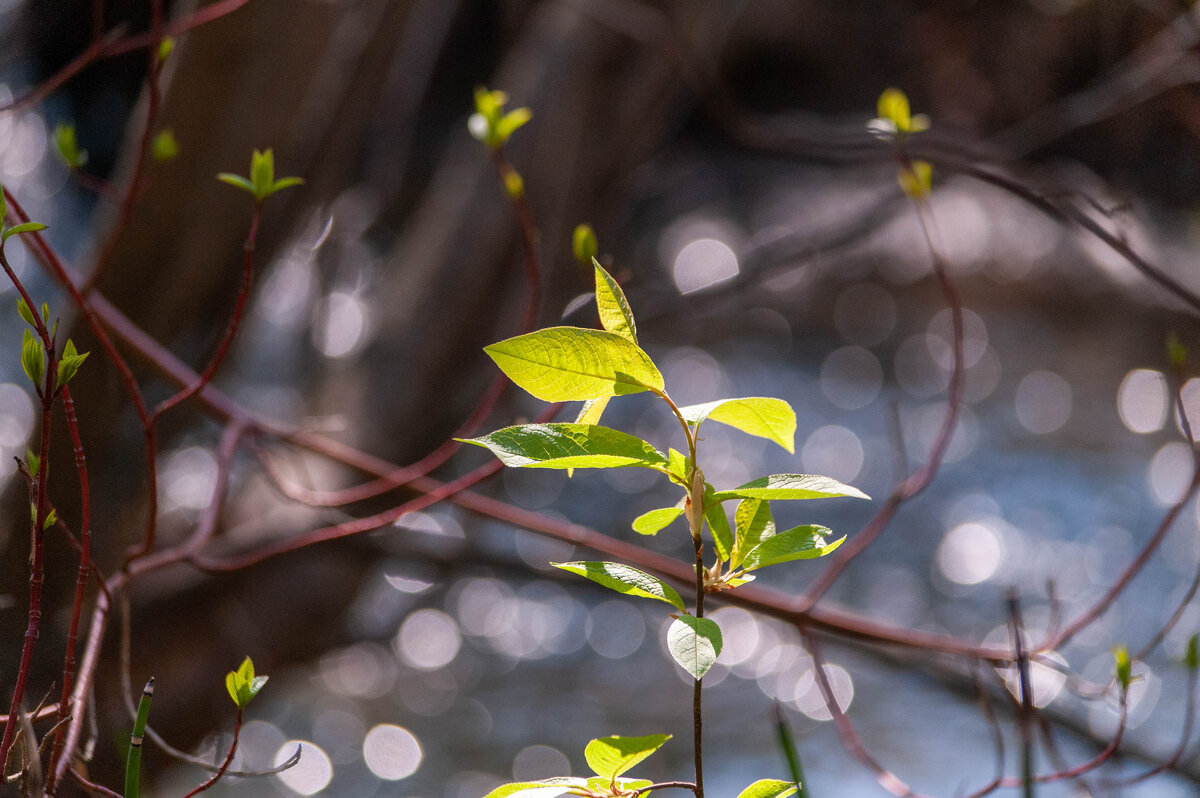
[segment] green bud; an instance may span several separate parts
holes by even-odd
[[[584,266],[590,266],[598,251],[598,242],[594,231],[589,224],[580,224],[575,228],[573,236],[573,254],[578,263]]]

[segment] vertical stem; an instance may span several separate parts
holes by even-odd
[[[693,699],[694,748],[696,796],[700,798],[704,797],[703,776],[702,733],[703,720],[702,715],[702,679],[696,679],[694,684]],[[696,548],[696,618],[702,618],[704,614],[704,599],[705,595],[704,580],[703,544],[697,529],[693,532]],[[700,495],[691,497],[694,502],[703,502],[702,490]],[[696,518],[703,518],[698,513]]]
[[[1017,668],[1020,688],[1020,711],[1019,715],[1021,747],[1021,781],[1024,798],[1034,798],[1033,745],[1033,732],[1034,708],[1028,656],[1024,648],[1022,637],[1022,626],[1019,599],[1015,591],[1009,591],[1007,599],[1014,650],[1015,663]]]

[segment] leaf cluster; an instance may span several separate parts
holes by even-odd
[[[500,91],[489,91],[486,87],[480,86],[475,89],[475,113],[468,119],[468,128],[472,136],[483,143],[490,149],[497,149],[505,144],[514,132],[528,122],[532,116],[531,109],[524,107],[505,112],[504,107],[508,101],[507,93]],[[514,187],[508,186],[510,193]]]
[[[269,148],[264,151],[254,150],[252,154],[249,178],[228,172],[219,173],[217,177],[221,181],[250,193],[259,204],[271,195],[285,188],[303,184],[304,180],[298,177],[291,177],[276,179],[273,150]]]
[[[240,711],[244,709],[265,685],[269,677],[265,675],[256,675],[251,657],[247,656],[237,670],[229,672],[226,676],[225,682],[227,690],[231,698]]]

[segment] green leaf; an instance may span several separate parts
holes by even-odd
[[[749,571],[779,563],[801,559],[812,559],[827,555],[840,546],[846,540],[844,536],[831,543],[826,542],[826,536],[833,533],[828,528],[817,525],[801,525],[769,537],[747,552],[741,564],[742,570]]]
[[[719,558],[723,561],[728,561],[732,554],[735,539],[727,517],[717,494],[710,484],[705,483],[704,510],[704,517],[708,525]]]
[[[668,453],[668,473],[674,480],[686,488],[689,484],[689,474],[690,466],[687,456],[678,451],[673,448],[669,448]]]
[[[72,340],[68,338],[63,355],[59,362],[56,380],[56,389],[60,388],[74,378],[83,362],[87,359],[90,353],[78,354]]]
[[[31,449],[26,449],[26,464],[30,474],[33,476],[37,476],[40,470],[40,463],[41,461],[39,455],[35,454]]]
[[[57,515],[56,510],[52,509],[51,508],[43,522],[43,530],[47,529],[57,521]]]
[[[1125,645],[1119,645],[1112,648],[1112,652],[1115,663],[1115,676],[1123,691],[1128,689],[1133,680],[1132,673],[1132,665],[1128,650]]]
[[[768,439],[778,444],[790,453],[794,453],[794,437],[796,426],[795,412],[786,401],[770,397],[749,397],[720,400],[681,408],[681,413],[688,422],[698,426],[703,420],[710,419],[731,426],[748,434]]]
[[[630,466],[648,467],[665,470],[668,458],[650,444],[634,436],[602,426],[581,424],[552,423],[511,426],[478,438],[457,440],[488,448],[506,465],[540,468],[604,468]]]
[[[575,423],[580,424],[599,424],[602,414],[611,398],[607,396],[586,400],[577,417]]]
[[[259,692],[268,680],[268,676],[256,676],[253,663],[250,657],[246,657],[237,670],[228,673],[225,680],[227,690],[238,709],[244,709]]]
[[[717,501],[726,501],[733,498],[755,498],[773,500],[802,500],[837,497],[851,497],[869,499],[869,496],[855,488],[828,477],[817,475],[793,474],[777,474],[754,480],[731,490],[718,492],[715,496]]]
[[[636,345],[637,341],[636,323],[627,300],[620,286],[593,257],[592,262],[595,272],[595,292],[600,321],[605,330],[620,335]]]
[[[796,792],[796,785],[785,781],[770,779],[763,779],[755,782],[749,786],[739,794],[738,798],[783,798]]]
[[[587,783],[585,779],[570,777],[562,777],[543,780],[511,783],[499,787],[487,794],[484,798],[556,798],[567,793],[569,787],[584,787]]]
[[[255,195],[260,198],[266,195],[274,184],[274,162],[273,149],[268,148],[264,151],[254,150],[252,154],[250,173],[250,181],[255,189]]]
[[[615,787],[621,791],[616,794],[623,796],[630,796],[639,795],[638,791],[652,786],[653,782],[645,779],[619,778],[615,780]],[[592,777],[587,780],[586,787],[599,795],[612,795],[613,780],[607,780],[601,777]]]
[[[153,140],[151,149],[153,158],[157,161],[162,162],[173,160],[179,153],[179,146],[171,129],[167,128],[162,130],[156,134]]]
[[[31,326],[36,326],[34,317],[30,308],[23,298],[18,300],[17,305],[18,313],[21,319]]]
[[[171,55],[175,47],[176,41],[173,37],[167,36],[160,40],[157,53],[157,59],[160,64],[164,63]]]
[[[574,231],[572,242],[572,249],[573,255],[577,262],[586,267],[592,263],[598,252],[598,242],[593,228],[587,224],[578,224]]]
[[[515,131],[531,120],[532,114],[529,108],[521,107],[506,114],[498,121],[495,127],[495,135],[500,144],[505,144]]]
[[[1200,667],[1200,635],[1193,634],[1188,641],[1184,658],[1184,663],[1187,668],[1194,671]]]
[[[7,241],[10,237],[30,232],[35,232],[47,229],[47,225],[37,222],[27,222],[22,224],[12,227],[4,231],[0,240]]]
[[[486,352],[516,384],[539,399],[551,402],[581,400],[653,390],[661,392],[664,387],[663,377],[648,355],[630,341],[615,333],[571,327],[551,327],[498,342],[485,348]]]
[[[22,368],[35,387],[40,390],[44,371],[44,353],[41,343],[28,328],[24,328],[21,359]]]
[[[683,507],[672,507],[652,510],[637,517],[632,523],[632,529],[636,532],[643,535],[654,535],[669,525],[684,512]]]
[[[246,191],[256,197],[256,192],[254,184],[242,176],[231,173],[222,172],[217,175],[218,180]]]
[[[621,563],[589,561],[578,561],[562,563],[551,563],[552,566],[583,576],[588,579],[622,594],[655,599],[671,604],[682,611],[686,611],[683,600],[674,589],[661,580],[635,568]]]
[[[911,118],[909,100],[902,90],[894,88],[889,88],[880,94],[877,104],[877,113],[880,118],[890,120],[901,131],[909,131],[911,127]]]
[[[684,615],[675,617],[667,632],[668,648],[674,660],[697,680],[700,680],[715,662],[722,648],[722,636],[718,625],[712,619]]]
[[[7,204],[2,184],[0,186],[0,227],[2,227],[7,215]]]
[[[87,152],[79,149],[76,130],[73,124],[59,123],[55,128],[53,136],[56,149],[59,156],[70,169],[79,169],[87,162]]]
[[[745,558],[746,554],[766,539],[776,535],[776,527],[770,511],[769,502],[757,499],[744,499],[739,505],[735,514],[736,535],[730,562],[731,569],[739,567]]]
[[[610,782],[618,777],[657,751],[673,736],[665,733],[638,737],[628,737],[614,736],[590,740],[585,749],[585,757],[589,766],[599,777]]]

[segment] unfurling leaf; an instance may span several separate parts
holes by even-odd
[[[1127,647],[1123,645],[1119,645],[1112,648],[1112,652],[1115,664],[1115,676],[1123,691],[1127,690],[1132,682],[1132,666]]]
[[[618,777],[654,753],[672,737],[668,734],[656,734],[647,736],[633,737],[614,736],[590,740],[585,749],[585,757],[589,766],[598,776],[610,782]]]
[[[229,693],[236,706],[240,709],[244,709],[268,681],[268,677],[264,675],[256,677],[253,663],[250,657],[246,657],[237,670],[229,672],[226,677],[226,686]]]
[[[45,224],[38,222],[28,222],[14,226],[4,231],[0,237],[0,241],[7,241],[11,236],[32,232],[37,232],[48,228]]]
[[[249,192],[257,202],[261,202],[274,193],[282,189],[302,184],[303,178],[291,177],[276,180],[274,176],[275,172],[273,150],[269,148],[264,151],[254,150],[252,155],[249,179],[232,173],[219,173],[217,177],[220,181]]]
[[[83,362],[88,358],[90,353],[78,353],[72,340],[68,339],[62,356],[59,362],[56,380],[56,390],[67,384],[74,378]]]
[[[44,373],[44,352],[40,340],[35,337],[27,327],[23,335],[21,359],[22,368],[35,387],[40,390]]]
[[[678,593],[663,581],[633,567],[619,563],[590,561],[578,561],[562,563],[551,563],[552,566],[580,575],[603,586],[623,594],[660,600],[670,604],[684,612],[685,607],[682,599]]]
[[[173,160],[179,153],[179,145],[171,129],[167,128],[162,130],[156,134],[153,140],[151,149],[153,158],[157,161],[162,162]]]
[[[486,347],[485,351],[516,384],[539,399],[552,402],[581,400],[653,390],[662,391],[664,387],[663,377],[648,355],[627,339],[614,333],[573,327],[551,327],[498,342]]]
[[[53,136],[56,150],[59,156],[70,169],[79,169],[86,163],[88,155],[86,151],[79,149],[75,125],[60,122],[55,128]]]
[[[632,435],[598,425],[550,423],[523,425],[504,428],[478,438],[457,440],[488,448],[507,466],[542,468],[605,468],[631,466],[648,467],[666,471],[667,458],[650,444]]]
[[[722,648],[722,638],[720,629],[716,622],[707,618],[699,618],[689,615],[675,617],[667,632],[668,648],[674,660],[697,680],[701,680],[715,662]]]
[[[32,312],[29,306],[23,298],[18,300],[17,305],[18,313],[21,319],[31,326],[36,326],[35,320]]]
[[[704,420],[709,419],[731,426],[745,433],[773,441],[790,453],[794,453],[794,437],[796,426],[795,413],[786,401],[769,397],[749,397],[747,398],[725,399],[707,403],[689,406],[680,409],[685,420],[698,427]]]
[[[509,99],[503,91],[490,91],[482,86],[475,89],[475,113],[468,119],[468,128],[472,136],[479,140],[492,150],[504,145],[514,132],[529,121],[532,115],[530,109],[522,107],[505,113],[504,106]]]
[[[770,511],[769,502],[758,499],[744,499],[738,506],[735,516],[736,535],[729,566],[734,569],[740,566],[747,553],[764,541],[776,534],[776,528]]]
[[[1188,641],[1184,658],[1184,663],[1189,669],[1194,671],[1200,667],[1200,635],[1193,634]]]

